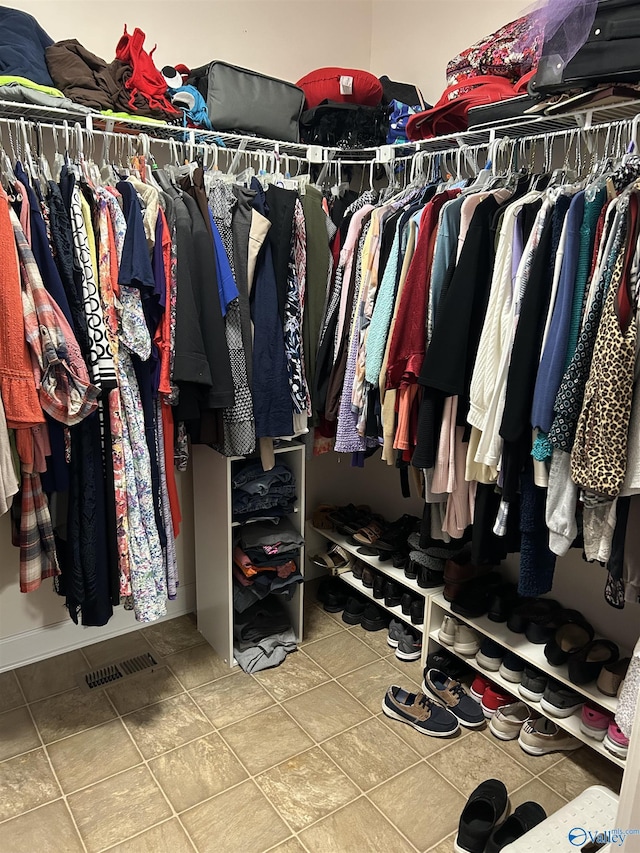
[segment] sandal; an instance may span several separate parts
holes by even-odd
[[[340,546],[336,544],[329,548],[327,552],[311,556],[310,559],[314,564],[333,572],[337,569],[343,568],[349,564],[351,560],[349,553]]]
[[[314,511],[312,515],[312,523],[315,528],[319,530],[331,530],[334,526],[330,517],[337,509],[337,506],[326,504],[320,504]]]
[[[371,520],[371,512],[369,507],[365,506],[355,506],[351,504],[346,507],[339,508],[334,512],[330,513],[328,517],[334,525],[337,532],[343,535],[352,535]]]
[[[377,545],[378,540],[382,537],[385,531],[384,521],[378,516],[373,518],[364,526],[354,532],[353,539],[359,544],[369,546]]]

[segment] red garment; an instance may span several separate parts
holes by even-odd
[[[149,54],[143,48],[145,33],[137,27],[130,36],[125,25],[124,33],[116,48],[116,58],[132,67],[131,77],[126,81],[125,86],[130,93],[129,102],[132,112],[136,112],[135,97],[140,95],[147,100],[151,108],[162,110],[175,117],[179,112],[166,97],[167,83],[153,63],[152,56],[155,46]]]
[[[408,272],[399,307],[390,347],[387,372],[387,389],[398,388],[403,380],[415,383],[420,373],[425,354],[427,309],[431,272],[439,213],[444,204],[459,195],[460,189],[446,191],[437,195],[425,206],[420,222],[418,239]]]

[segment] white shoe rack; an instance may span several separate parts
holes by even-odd
[[[419,586],[416,580],[407,579],[403,569],[393,567],[392,561],[382,561],[378,557],[361,555],[357,550],[358,546],[350,543],[348,537],[331,530],[322,530],[308,525],[311,531],[324,539],[339,545],[352,556],[402,586],[408,591],[427,600],[435,594],[443,592],[443,586],[425,589]],[[421,633],[425,632],[425,624],[416,624],[412,623],[409,616],[403,614],[400,606],[392,607],[385,606],[384,599],[374,598],[372,589],[365,587],[360,579],[354,577],[351,570],[340,572],[339,577],[360,593],[370,599],[394,617]],[[307,553],[312,553],[309,537],[307,535]],[[427,618],[428,604],[425,600],[425,621]],[[425,645],[423,641],[423,663],[425,659]]]
[[[499,672],[488,671],[479,665],[474,656],[467,657],[457,653],[438,639],[438,633],[444,617],[449,615],[468,625],[479,633],[482,638],[487,637],[495,641],[507,651],[513,652],[529,664],[553,679],[566,685],[590,702],[611,713],[616,713],[617,698],[608,697],[598,691],[594,684],[579,686],[569,681],[567,665],[557,667],[551,666],[544,655],[544,645],[530,643],[524,635],[511,632],[505,623],[492,622],[487,616],[470,619],[453,612],[450,604],[440,591],[428,598],[425,615],[427,640],[423,645],[423,659],[438,647],[445,649],[518,700],[523,701],[538,715],[547,717],[563,729],[617,765],[624,768],[627,762],[609,752],[602,743],[585,735],[580,728],[581,710],[566,718],[555,717],[542,709],[540,703],[522,699],[517,689],[518,685],[505,679]]]

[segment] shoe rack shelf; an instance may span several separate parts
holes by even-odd
[[[229,667],[237,665],[233,652],[233,628],[234,620],[232,571],[234,542],[232,529],[241,525],[233,521],[232,490],[233,476],[239,464],[258,461],[260,456],[226,457],[206,445],[193,445],[193,453],[196,592],[197,628]],[[294,475],[298,497],[294,511],[289,518],[294,527],[303,534],[305,511],[305,446],[295,441],[283,441],[275,448],[276,462],[286,464]],[[298,584],[291,600],[285,604],[297,641],[301,643],[303,634],[303,604],[304,584]],[[299,568],[304,576],[304,545],[299,556]]]
[[[368,588],[363,585],[362,581],[354,577],[351,571],[340,573],[339,577],[349,585],[378,605],[385,610],[395,618],[404,622],[409,626],[421,633],[424,633],[424,625],[411,622],[410,616],[403,613],[400,606],[390,607],[385,604],[384,599],[378,599],[374,597],[373,590]]]
[[[510,631],[504,623],[494,623],[486,617],[470,619],[453,612],[448,601],[440,593],[430,597],[426,614],[428,641],[423,649],[423,656],[433,651],[436,645],[446,650],[457,657],[479,673],[517,699],[522,701],[536,713],[547,718],[588,746],[622,768],[626,767],[626,761],[615,756],[604,747],[602,743],[585,735],[580,728],[581,712],[577,711],[571,717],[559,718],[549,714],[541,708],[540,703],[522,699],[515,683],[508,681],[498,672],[488,671],[479,665],[474,656],[469,657],[456,653],[452,647],[442,644],[438,638],[438,631],[444,615],[453,616],[520,657],[526,662],[550,677],[565,684],[588,700],[612,713],[616,711],[617,699],[605,696],[590,685],[582,686],[574,685],[568,678],[567,667],[552,667],[543,655],[544,646],[530,643],[524,636]]]

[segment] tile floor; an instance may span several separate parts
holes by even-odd
[[[451,853],[459,814],[471,790],[490,773],[505,781],[513,806],[532,798],[551,812],[597,781],[618,790],[622,772],[586,747],[569,756],[528,757],[516,744],[499,742],[486,732],[466,732],[452,741],[434,740],[381,715],[380,700],[390,682],[415,687],[421,678],[419,663],[400,663],[386,644],[386,632],[370,634],[307,604],[305,642],[281,667],[253,676],[229,670],[204,641],[191,617],[182,617],[0,676],[0,852],[8,853],[97,853],[106,849],[120,853],[266,853],[374,853],[391,848],[396,853]],[[75,687],[75,673],[142,652],[150,647],[166,657],[166,666],[91,695]]]

